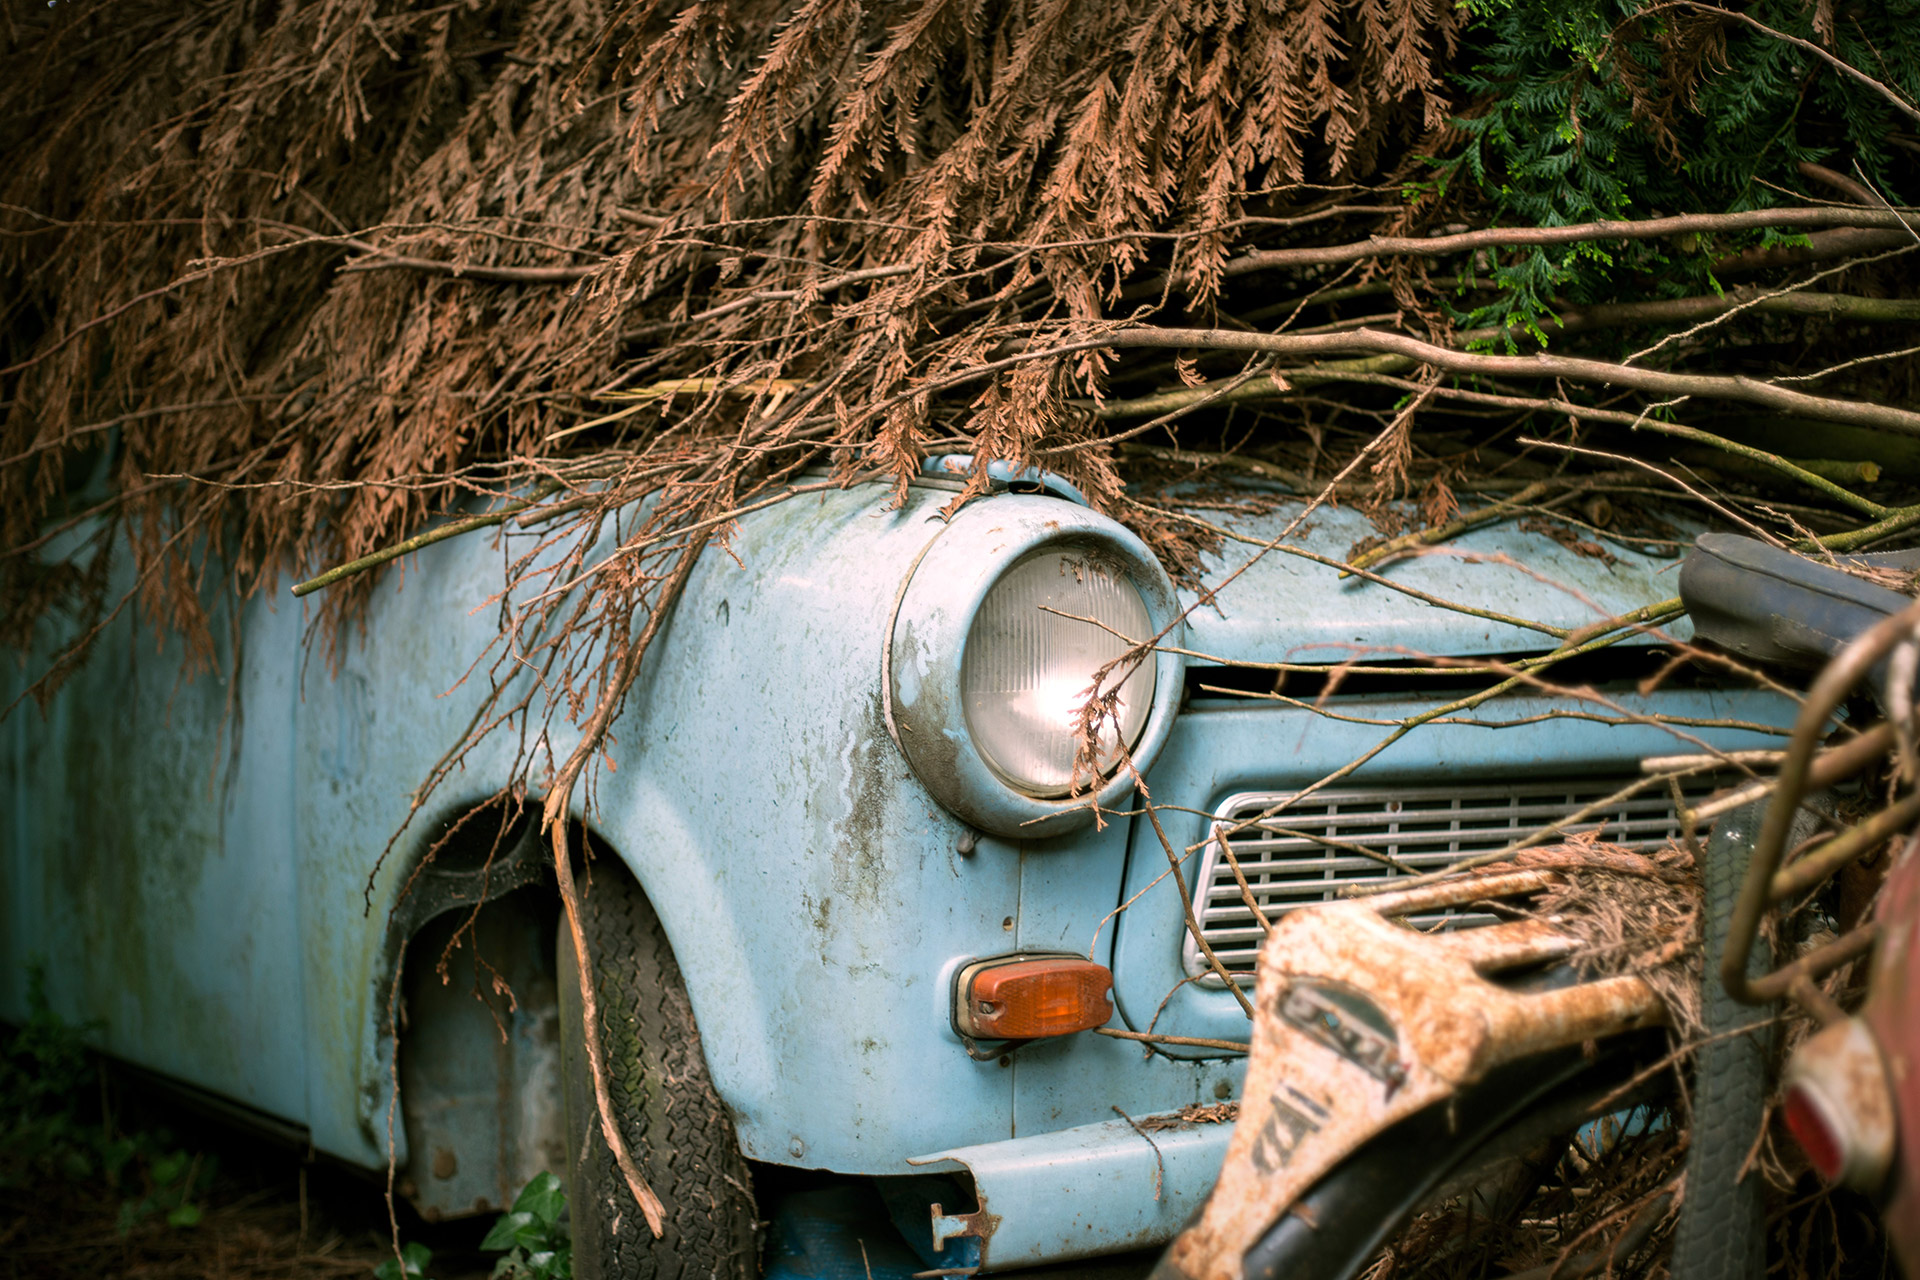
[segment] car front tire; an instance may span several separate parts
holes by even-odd
[[[635,880],[610,859],[603,859],[582,889],[582,926],[593,965],[602,1050],[615,1121],[636,1164],[664,1206],[664,1236],[655,1240],[603,1137],[584,1040],[584,1022],[573,940],[563,920],[557,945],[574,1276],[581,1280],[751,1280],[758,1272],[755,1204],[730,1115],[712,1085],[680,972],[660,922]]]

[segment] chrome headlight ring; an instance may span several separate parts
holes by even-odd
[[[888,727],[923,784],[940,804],[982,830],[1016,839],[1038,839],[1066,833],[1091,821],[1090,799],[1101,806],[1119,804],[1134,784],[1124,767],[1094,781],[1082,777],[1080,795],[1065,795],[1066,786],[1022,781],[992,761],[970,726],[964,685],[969,643],[1005,643],[1008,629],[1004,596],[981,627],[976,626],[997,587],[1023,588],[1025,601],[1046,593],[1035,581],[1057,572],[1067,599],[1087,584],[1112,606],[1109,616],[1144,621],[1148,636],[1172,626],[1162,645],[1121,688],[1138,690],[1150,680],[1153,691],[1130,751],[1135,766],[1144,772],[1165,742],[1181,698],[1185,662],[1178,652],[1184,632],[1173,584],[1156,558],[1136,536],[1104,515],[1048,497],[1007,495],[967,506],[924,548],[902,584],[889,628],[883,662],[883,697]],[[1063,689],[1076,705],[1091,680],[1091,665],[1077,680],[1055,681],[1051,701],[1059,703]],[[1089,624],[1038,608],[1050,621],[1100,632]],[[1017,740],[1004,731],[995,736],[1002,757]],[[1062,783],[1054,742],[1049,776]],[[1107,632],[1101,637],[1114,652],[1125,646]]]

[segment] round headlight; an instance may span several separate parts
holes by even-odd
[[[1096,672],[1154,633],[1146,603],[1126,575],[1082,554],[1046,549],[1019,562],[999,579],[984,598],[968,632],[962,664],[961,687],[965,718],[977,749],[995,771],[1021,790],[1040,796],[1065,795],[1072,786],[1081,712]],[[1112,766],[1122,744],[1133,747],[1147,721],[1155,686],[1155,660],[1150,654],[1129,673],[1116,669],[1103,684],[1102,693],[1119,688],[1113,712],[1098,725],[1100,776]],[[1098,785],[1099,777],[1082,773],[1081,786]]]
[[[981,500],[946,518],[924,546],[900,586],[882,658],[882,711],[889,733],[934,801],[980,831],[1023,841],[1051,839],[1095,820],[1096,809],[1122,807],[1135,784],[1131,772],[1119,766],[1123,746],[1143,774],[1169,739],[1184,686],[1183,623],[1174,584],[1141,539],[1108,517],[1052,496],[1009,494]],[[1093,755],[1074,776],[1081,718],[1097,671],[1163,631],[1165,637],[1132,668],[1116,665],[1101,682]]]

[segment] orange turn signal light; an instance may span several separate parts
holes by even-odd
[[[955,998],[955,1029],[972,1039],[1023,1040],[1065,1035],[1104,1025],[1112,1016],[1112,974],[1106,967],[1075,955],[1029,955],[1021,954],[976,961],[962,969],[957,980]]]

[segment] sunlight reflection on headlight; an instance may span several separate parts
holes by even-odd
[[[1126,576],[1078,554],[1044,550],[1019,562],[988,592],[970,628],[963,661],[962,687],[967,723],[978,750],[1009,782],[1035,795],[1058,795],[1070,790],[1077,740],[1075,728],[1095,673],[1153,632],[1145,602]],[[1101,771],[1110,767],[1121,743],[1135,743],[1148,717],[1155,684],[1154,662],[1150,656],[1122,680],[1115,713],[1100,726]],[[1123,671],[1116,669],[1102,686],[1109,692]]]

